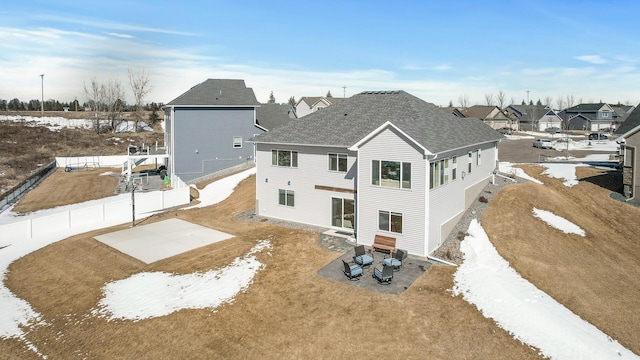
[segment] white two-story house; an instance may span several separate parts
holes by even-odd
[[[459,118],[403,91],[375,91],[361,93],[332,106],[253,138],[256,145],[256,212],[262,216],[315,225],[353,233],[359,244],[371,245],[376,234],[396,237],[396,246],[418,256],[426,256],[440,246],[470,204],[489,181],[497,164],[497,144],[503,136],[477,118]]]

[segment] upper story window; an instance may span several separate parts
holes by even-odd
[[[289,167],[293,167],[298,168],[298,151],[282,150],[272,150],[272,165],[274,166]]]
[[[604,118],[609,117],[609,112],[607,111],[603,111],[602,113],[602,117]]]
[[[233,139],[233,148],[242,148],[242,137],[240,136],[234,136]]]
[[[347,172],[347,154],[341,154],[329,153],[328,156],[328,167],[330,171]]]
[[[469,151],[468,154],[468,173],[470,174],[472,171],[473,155],[471,151]]]
[[[376,160],[372,160],[371,184],[374,185],[396,188],[411,189],[411,163],[407,162]]]
[[[453,156],[451,160],[451,179],[452,181],[456,180],[457,176],[457,157]]]

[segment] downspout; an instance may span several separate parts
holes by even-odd
[[[432,255],[427,255],[427,257],[428,259],[443,263],[447,265],[453,266],[457,267],[458,265],[441,259],[431,256]]]

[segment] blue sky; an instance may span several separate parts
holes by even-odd
[[[41,97],[40,74],[44,74],[44,98],[63,101],[84,100],[83,85],[95,78],[100,82],[118,78],[129,93],[126,101],[133,102],[128,86],[127,70],[148,72],[153,88],[145,101],[166,103],[208,78],[242,79],[254,90],[259,101],[266,102],[272,90],[278,102],[285,102],[292,96],[323,96],[329,91],[335,96],[349,96],[365,90],[404,90],[437,105],[447,106],[450,100],[457,106],[461,97],[467,97],[469,104],[485,104],[485,95],[504,92],[506,103],[552,98],[555,106],[560,97],[573,96],[576,102],[619,102],[637,105],[640,100],[640,26],[636,15],[640,13],[640,2],[631,0],[589,1],[329,1],[315,2],[293,1],[121,1],[27,1],[9,1],[0,8],[0,99],[29,101]]]

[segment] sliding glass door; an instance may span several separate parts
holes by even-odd
[[[350,229],[354,229],[355,223],[355,208],[354,199],[332,198],[332,226]]]

